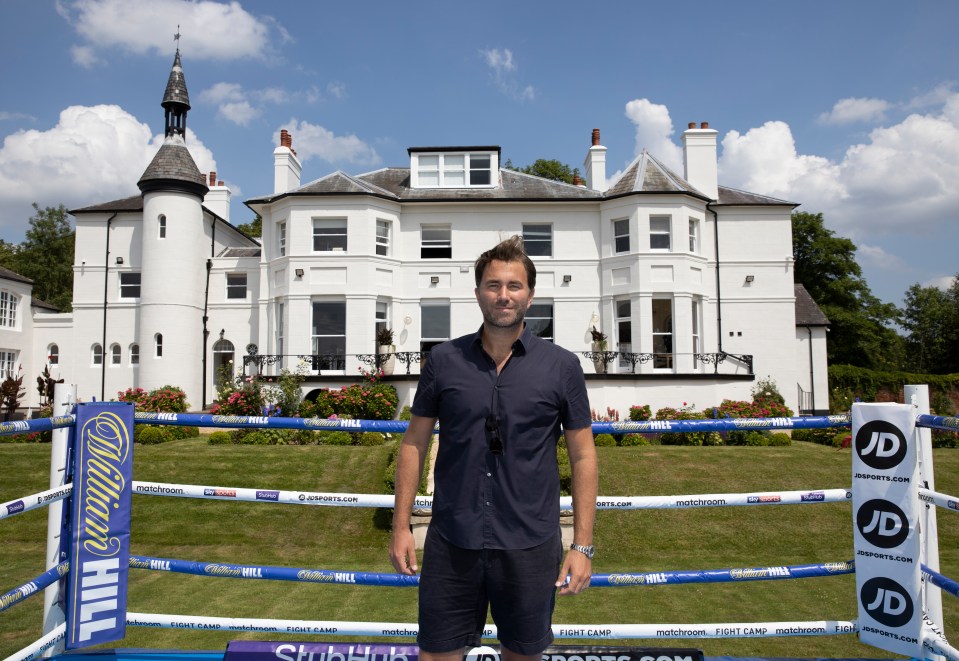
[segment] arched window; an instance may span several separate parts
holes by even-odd
[[[130,345],[129,355],[130,365],[139,365],[139,345],[135,343]]]
[[[47,356],[47,360],[50,365],[59,365],[59,348],[57,344],[52,344],[48,347]]]
[[[158,218],[158,238],[162,239],[166,238],[167,226],[167,220],[165,215],[161,214]]]
[[[221,339],[213,344],[213,366],[214,382],[218,387],[224,382],[232,380],[235,374],[234,362],[234,344],[228,340]]]
[[[155,336],[155,358],[161,358],[163,354],[163,338],[162,334],[158,333]]]
[[[101,344],[95,343],[92,347],[91,355],[92,361],[92,365],[98,366],[103,364],[103,349]]]
[[[121,363],[121,348],[119,344],[114,343],[110,347],[110,362],[111,366],[119,366]]]

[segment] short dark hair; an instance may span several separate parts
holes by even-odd
[[[474,264],[474,271],[476,286],[480,286],[486,267],[493,261],[514,262],[518,261],[524,266],[526,273],[528,286],[531,290],[535,289],[536,277],[536,267],[525,251],[522,237],[518,235],[513,236],[501,242],[491,249],[481,254]]]

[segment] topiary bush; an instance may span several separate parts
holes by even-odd
[[[170,439],[165,435],[163,429],[157,426],[149,425],[139,425],[135,427],[134,436],[134,441],[141,444],[145,445],[162,444]]]
[[[617,445],[616,440],[611,434],[603,433],[595,436],[594,441],[596,447],[614,447]]]
[[[781,432],[772,432],[769,437],[769,446],[789,446],[792,444],[792,440],[788,434]]]
[[[230,433],[225,431],[215,431],[208,436],[208,444],[212,445],[229,444],[233,443]]]
[[[385,435],[379,432],[365,432],[358,434],[355,440],[355,444],[359,446],[375,446],[384,445],[386,441]]]
[[[348,432],[342,431],[323,432],[319,443],[326,445],[331,445],[346,446],[353,445],[353,436]]]
[[[649,446],[650,444],[649,440],[642,434],[624,434],[620,441],[620,447],[630,447]]]

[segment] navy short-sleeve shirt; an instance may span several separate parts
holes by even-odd
[[[464,549],[522,549],[540,545],[556,533],[559,522],[559,476],[555,447],[562,429],[580,429],[592,423],[582,367],[574,354],[532,334],[527,326],[513,346],[512,355],[498,375],[493,360],[482,350],[480,331],[433,347],[423,368],[411,411],[418,416],[439,419],[439,442],[434,474],[434,493],[431,523],[447,541]],[[503,447],[502,455],[491,453],[487,419],[497,420]]]

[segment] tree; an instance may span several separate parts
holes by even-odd
[[[237,226],[237,229],[250,238],[258,238],[262,236],[262,218],[258,213],[252,221]]]
[[[571,169],[569,166],[554,159],[538,159],[531,165],[518,168],[512,166],[511,160],[508,160],[504,166],[506,168],[552,180],[573,184],[574,176],[579,176],[579,170],[575,168]]]
[[[830,363],[851,365],[875,369],[901,369],[904,356],[903,340],[891,326],[899,319],[899,311],[895,305],[882,302],[872,294],[855,259],[856,246],[850,239],[835,236],[834,232],[825,228],[823,215],[799,212],[792,215],[795,283],[802,283],[831,322],[828,344],[828,358]]]
[[[15,247],[6,244],[0,247],[0,264],[20,274],[33,280],[33,295],[65,311],[69,311],[72,307],[73,267],[75,233],[70,225],[66,208],[62,205],[40,209],[37,203],[33,203],[34,214],[29,220],[29,228],[22,243]]]
[[[907,335],[905,343],[910,368],[920,373],[947,374],[959,372],[959,273],[954,278],[950,287],[945,291],[935,287],[925,287],[915,284],[907,290],[901,324]]]

